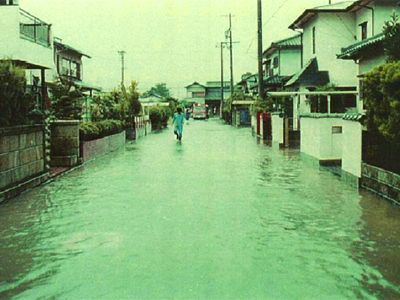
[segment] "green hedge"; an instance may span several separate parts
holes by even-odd
[[[171,117],[172,113],[170,108],[166,106],[162,106],[157,104],[157,105],[151,107],[150,110],[150,118],[153,128],[163,128],[167,126],[169,118]]]
[[[81,123],[79,131],[80,135],[80,141],[89,141],[105,137],[111,135],[119,133],[125,130],[126,126],[124,122],[116,120],[107,120],[94,123],[89,122],[85,123]]]

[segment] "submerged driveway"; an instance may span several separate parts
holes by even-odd
[[[400,299],[400,236],[400,209],[373,195],[349,187],[336,176],[318,167],[315,162],[302,156],[297,150],[281,150],[258,143],[248,128],[238,129],[220,124],[219,120],[191,122],[184,127],[182,142],[175,141],[171,128],[128,144],[120,150],[100,158],[47,184],[0,205],[0,299],[288,299]]]

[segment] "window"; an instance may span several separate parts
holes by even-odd
[[[273,70],[271,68],[271,60],[268,60],[266,64],[266,70],[265,74],[266,73],[265,75],[268,77],[268,76],[272,76]]]
[[[273,61],[273,64],[274,68],[278,68],[279,64],[279,58],[277,57],[275,57]]]
[[[315,54],[316,52],[316,29],[314,26],[312,29],[312,53]]]
[[[369,23],[365,22],[359,25],[361,30],[361,40],[363,40],[367,39],[367,24]]]
[[[342,126],[332,126],[332,134],[341,134],[342,132]]]
[[[61,75],[69,76],[70,74],[70,61],[64,58],[62,60],[62,64]]]
[[[205,96],[205,92],[192,92],[192,98],[196,98],[203,97]]]

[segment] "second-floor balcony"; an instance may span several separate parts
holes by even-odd
[[[47,47],[51,47],[51,25],[46,23],[42,21],[38,18],[25,11],[22,9],[20,9],[20,37],[42,45]]]

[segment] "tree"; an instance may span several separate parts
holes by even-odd
[[[25,92],[26,85],[25,70],[22,68],[14,66],[11,62],[1,62],[0,65],[0,127],[5,127],[19,125],[25,125],[28,121],[28,113],[33,107],[33,103],[32,96]]]
[[[140,114],[141,112],[141,104],[139,100],[139,96],[140,96],[139,92],[137,90],[138,83],[134,80],[132,80],[129,89],[128,93],[126,95],[128,111],[128,115],[134,116]]]
[[[151,93],[154,93],[163,97],[164,98],[166,98],[170,96],[170,91],[168,87],[167,89],[166,83],[158,83],[153,87],[151,87],[151,89],[147,91],[143,94],[143,97],[147,97],[151,95]]]
[[[367,113],[367,119],[366,124],[368,129],[374,131],[379,131],[382,135],[398,145],[400,145],[400,62],[393,62],[385,64],[379,66],[366,74],[364,81],[364,102]]]
[[[400,27],[398,15],[397,16],[394,10],[389,21],[386,21],[383,28],[384,38],[383,42],[385,51],[388,57],[387,62],[391,62],[400,60]]]

